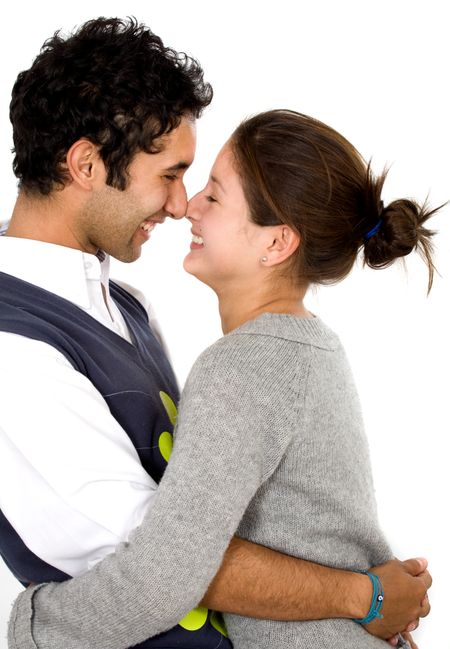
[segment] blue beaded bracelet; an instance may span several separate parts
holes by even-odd
[[[371,580],[373,590],[370,608],[368,614],[363,619],[354,619],[355,622],[359,624],[368,624],[376,618],[382,619],[383,615],[380,613],[384,599],[384,592],[378,576],[370,572],[364,572]]]

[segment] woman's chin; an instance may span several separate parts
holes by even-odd
[[[201,281],[204,281],[202,274],[195,261],[191,257],[189,253],[185,258],[183,262],[183,267],[186,272],[192,275]]]
[[[211,280],[211,278],[208,274],[204,272],[197,266],[189,260],[189,254],[183,262],[183,267],[186,272],[193,276],[202,283],[208,286],[215,291],[214,284]]]
[[[187,273],[191,274],[195,274],[194,272],[194,268],[192,262],[190,258],[190,253],[188,253],[188,255],[184,258],[183,263],[183,268]]]

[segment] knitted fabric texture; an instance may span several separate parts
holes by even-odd
[[[220,339],[200,356],[191,372],[182,395],[172,457],[161,482],[153,508],[129,540],[86,575],[66,583],[30,589],[17,599],[10,627],[10,648],[121,649],[169,628],[201,600],[234,533],[283,552],[336,567],[361,570],[391,558],[391,552],[378,526],[368,452],[358,398],[346,358],[338,338],[317,318],[303,319],[287,315],[265,314]],[[350,648],[381,649],[387,646],[351,620],[285,623],[226,615],[228,631],[236,649]]]

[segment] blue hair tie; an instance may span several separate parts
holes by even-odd
[[[373,590],[371,603],[369,611],[365,618],[357,619],[353,620],[359,624],[368,624],[376,618],[382,619],[383,615],[380,613],[384,599],[384,592],[378,576],[370,572],[364,572],[371,580]]]
[[[364,235],[364,238],[366,241],[376,234],[380,228],[383,221],[381,218],[380,218],[376,225],[368,232]]]

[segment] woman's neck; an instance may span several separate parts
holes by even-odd
[[[311,313],[304,307],[303,299],[307,289],[296,289],[291,288],[282,290],[281,288],[274,293],[261,293],[256,294],[240,289],[237,294],[224,293],[218,294],[219,302],[219,311],[221,319],[223,333],[226,334],[242,325],[246,322],[254,319],[264,313],[270,313],[289,314],[301,317],[311,317]]]

